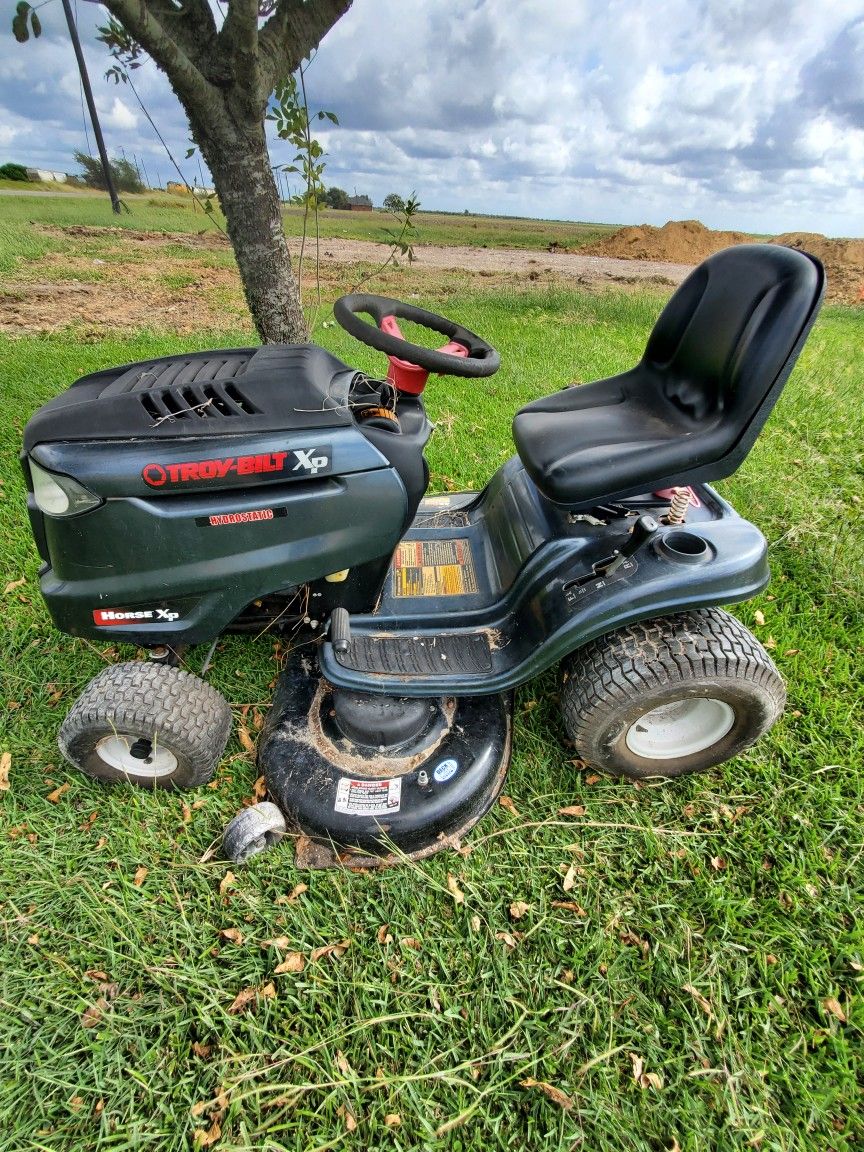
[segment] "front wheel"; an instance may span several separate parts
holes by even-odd
[[[125,781],[146,788],[185,789],[197,787],[209,781],[223,752],[231,729],[231,710],[223,696],[210,685],[184,670],[158,663],[129,662],[106,667],[87,686],[61,725],[58,741],[62,754],[84,773],[110,783]]]
[[[633,778],[673,777],[711,768],[744,751],[776,722],[785,704],[785,690],[781,676],[764,648],[746,628],[722,609],[703,609],[637,623],[601,637],[576,652],[562,667],[561,703],[565,728],[580,757],[600,770]]]

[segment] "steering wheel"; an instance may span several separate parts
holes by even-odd
[[[476,378],[491,376],[500,367],[500,357],[497,351],[473,332],[435,313],[392,299],[370,294],[357,293],[343,296],[336,300],[333,310],[335,319],[346,331],[360,341],[390,356],[439,374]],[[403,339],[396,321],[397,317],[416,323],[448,338],[449,344],[436,351]],[[361,319],[357,313],[369,314],[376,325]]]

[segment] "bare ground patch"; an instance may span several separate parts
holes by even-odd
[[[49,333],[73,327],[80,338],[97,338],[111,332],[153,328],[180,334],[229,327],[253,331],[235,266],[224,262],[230,248],[225,237],[213,229],[195,235],[76,225],[65,227],[43,226],[40,231],[70,241],[69,251],[52,252],[20,268],[0,289],[0,331],[8,333]],[[418,246],[414,264],[387,265],[389,250],[385,245],[349,239],[322,240],[317,257],[313,244],[305,247],[302,270],[303,300],[313,308],[319,295],[323,303],[317,321],[329,314],[331,299],[362,284],[375,292],[435,302],[460,289],[513,290],[573,281],[584,287],[653,287],[667,291],[687,275],[687,265],[590,257],[559,251],[551,253],[506,249]],[[299,263],[300,242],[288,239],[296,269]]]

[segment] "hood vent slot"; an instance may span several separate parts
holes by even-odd
[[[140,400],[149,417],[157,421],[168,419],[201,420],[236,417],[259,414],[261,410],[235,385],[204,384],[173,388],[153,389],[140,393]]]

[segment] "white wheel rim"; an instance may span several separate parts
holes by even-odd
[[[96,750],[103,762],[131,778],[151,780],[171,775],[177,767],[177,760],[173,753],[163,746],[154,744],[149,755],[145,760],[132,755],[131,748],[139,738],[134,736],[114,734],[102,738],[97,745]]]
[[[628,749],[636,755],[646,759],[657,760],[677,759],[694,755],[709,748],[721,740],[731,729],[735,721],[735,712],[729,704],[716,698],[683,698],[656,708],[646,713],[633,723],[627,731],[625,741]]]

